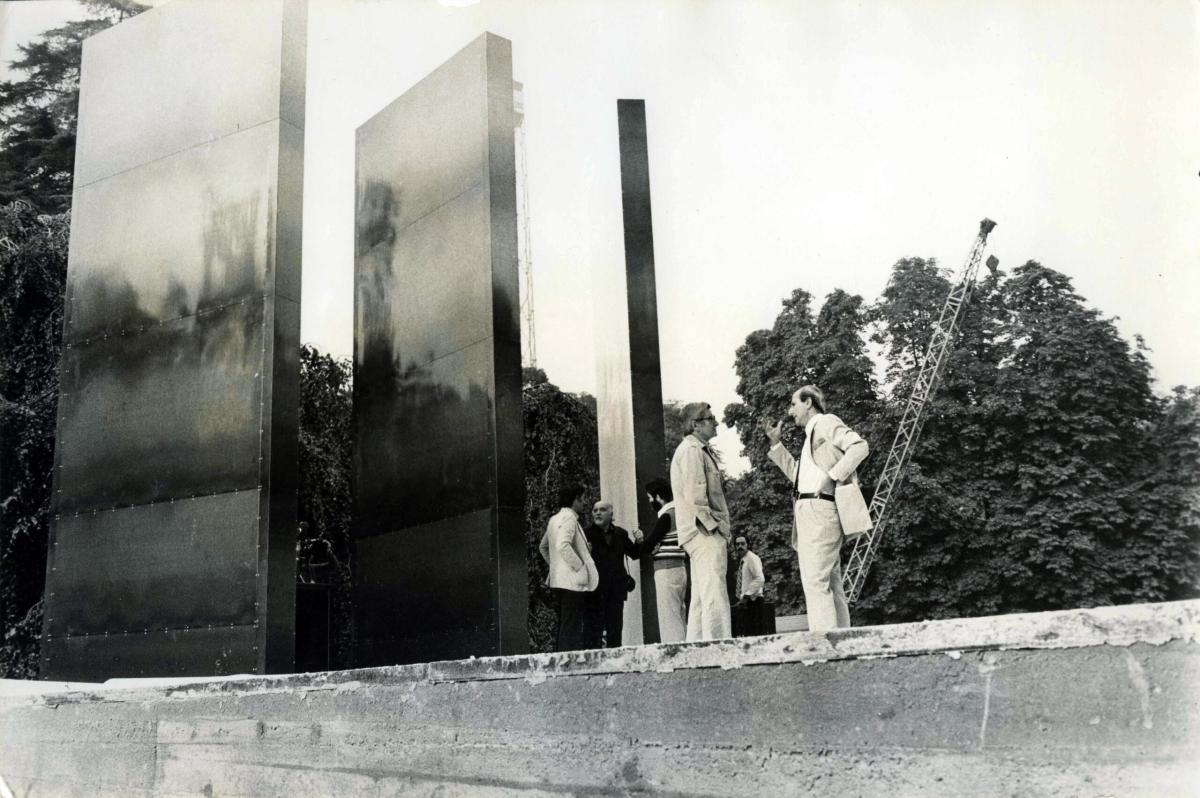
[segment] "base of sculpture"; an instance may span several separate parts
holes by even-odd
[[[332,673],[109,689],[44,686],[40,696],[0,689],[0,772],[15,794],[139,795],[144,794],[330,795],[375,794],[565,795],[625,793],[679,795],[781,795],[807,792],[816,784],[827,795],[876,794],[955,796],[971,794],[1188,795],[1200,749],[1197,690],[1200,679],[1200,601],[1195,601],[778,635],[758,638],[435,663]]]

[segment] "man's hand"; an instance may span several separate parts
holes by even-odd
[[[641,529],[635,529],[635,543],[639,544],[643,543],[645,538],[644,534]]]
[[[782,420],[777,421],[772,425],[768,420],[764,419],[759,426],[766,435],[772,446],[780,442],[782,435]]]

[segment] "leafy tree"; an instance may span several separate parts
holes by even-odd
[[[1012,356],[1001,370],[993,427],[1011,462],[1001,475],[1012,485],[989,522],[989,535],[1001,545],[1015,577],[998,585],[1006,611],[1035,610],[1164,599],[1166,591],[1146,582],[1164,557],[1179,558],[1182,553],[1164,549],[1161,540],[1147,534],[1154,509],[1144,507],[1157,458],[1151,446],[1163,405],[1153,396],[1150,366],[1141,348],[1130,349],[1111,320],[1084,305],[1066,276],[1031,261],[1018,268],[1005,284],[1005,327],[1012,332]]]
[[[1196,528],[1179,523],[1188,488],[1195,485],[1195,468],[1183,468],[1184,480],[1164,470],[1162,456],[1193,465],[1186,394],[1179,394],[1172,423],[1163,418],[1164,401],[1152,396],[1150,367],[1140,347],[1132,350],[1109,319],[1086,307],[1064,275],[1029,261],[1007,278],[996,270],[981,279],[940,384],[929,405],[928,419],[855,614],[859,622],[888,622],[1161,600],[1187,593],[1184,577],[1196,563]],[[912,374],[949,284],[932,263],[912,259],[899,262],[877,308],[890,378],[895,381],[888,412],[892,425],[911,389]]]
[[[889,524],[853,615],[860,622],[882,622],[905,618],[941,617],[935,607],[989,606],[996,596],[996,581],[1001,577],[989,554],[978,546],[978,537],[961,531],[981,529],[1005,482],[995,474],[996,461],[1007,454],[993,437],[987,412],[994,399],[999,366],[1007,351],[1000,327],[999,271],[992,271],[978,282],[972,299],[960,319],[959,335],[948,354],[941,378],[928,402],[925,423],[899,491],[893,495]],[[873,485],[892,444],[903,409],[912,392],[916,373],[951,285],[949,277],[933,260],[913,258],[898,260],[883,295],[872,311],[877,321],[876,341],[883,344],[891,390],[879,425],[866,475]],[[947,581],[945,574],[952,569],[956,578]]]
[[[1150,443],[1154,455],[1147,464],[1148,479],[1142,484],[1155,501],[1138,503],[1136,507],[1143,512],[1150,510],[1147,527],[1149,540],[1159,540],[1163,553],[1158,567],[1145,575],[1146,585],[1160,599],[1174,600],[1200,597],[1200,387],[1188,388],[1176,385],[1170,397],[1162,401],[1162,409]]]
[[[837,290],[829,295],[814,319],[811,295],[798,288],[783,304],[783,309],[771,329],[752,332],[736,353],[735,366],[739,379],[737,390],[743,401],[725,407],[725,423],[736,426],[743,444],[743,453],[751,462],[751,469],[730,483],[727,492],[736,533],[746,533],[760,557],[768,578],[765,594],[782,613],[797,612],[803,603],[797,562],[791,546],[791,487],[767,458],[768,442],[759,425],[765,420],[784,419],[784,442],[795,453],[803,441],[803,430],[798,430],[786,414],[793,391],[807,383],[820,385],[832,409],[865,435],[879,412],[872,364],[867,354],[865,336],[870,317],[860,297]]]
[[[663,414],[666,461],[664,475],[669,467],[670,459],[678,445],[690,431],[683,418],[682,412],[684,403],[676,400],[669,400],[664,403]]]
[[[90,18],[71,22],[46,32],[34,42],[17,46],[22,55],[9,65],[25,75],[21,78],[0,83],[0,204],[23,199],[42,211],[61,212],[70,207],[83,40],[127,17],[141,12],[147,6],[128,0],[84,0]]]
[[[547,380],[531,381],[530,370],[526,370],[526,380],[523,389],[524,459],[526,493],[525,508],[529,581],[529,612],[528,621],[531,650],[537,652],[554,650],[556,610],[551,592],[545,585],[548,569],[539,552],[540,541],[550,517],[560,509],[557,505],[557,492],[561,486],[571,483],[583,484],[592,496],[598,496],[599,480],[599,460],[595,407],[580,397],[563,392]]]
[[[302,581],[332,585],[332,630],[333,668],[353,668],[355,647],[353,599],[351,523],[352,507],[352,432],[351,391],[352,369],[349,359],[335,359],[306,344],[300,350],[299,457],[299,558],[297,572]]]
[[[67,264],[69,218],[66,214],[40,215],[27,203],[19,202],[0,207],[0,523],[0,626],[4,632],[0,647],[0,678],[32,678],[36,676],[42,615],[41,603],[45,574],[63,309],[63,286]]]
[[[522,367],[522,385],[527,386],[538,385],[548,383],[548,378],[544,370],[536,367]]]

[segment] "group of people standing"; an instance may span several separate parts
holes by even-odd
[[[551,518],[539,549],[549,565],[548,585],[559,598],[558,651],[620,645],[624,600],[635,583],[626,570],[625,558],[652,555],[660,636],[663,642],[714,640],[732,636],[732,617],[726,578],[732,525],[717,461],[709,446],[718,426],[710,404],[698,402],[685,405],[681,413],[689,431],[677,448],[670,463],[670,479],[657,478],[645,486],[648,498],[658,510],[658,521],[647,535],[638,530],[633,537],[612,523],[612,504],[601,500],[592,507],[592,524],[585,530],[579,522],[587,508],[582,485],[567,486],[559,494],[559,512]],[[836,416],[826,412],[824,396],[816,386],[807,385],[794,392],[788,414],[806,436],[798,459],[782,444],[782,421],[762,425],[771,446],[768,455],[792,484],[793,516],[791,543],[797,554],[811,631],[849,627],[849,612],[842,586],[840,551],[843,535],[835,502],[835,486],[857,481],[857,468],[870,451],[866,442]],[[762,565],[743,536],[738,536],[737,600],[753,601],[762,597]]]

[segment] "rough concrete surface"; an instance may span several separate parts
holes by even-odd
[[[7,684],[0,691],[0,775],[15,796],[241,796],[306,795],[402,796],[722,795],[981,795],[1200,796],[1200,705],[1198,644],[1200,601],[959,620],[689,644],[458,661],[320,674],[88,686]]]

